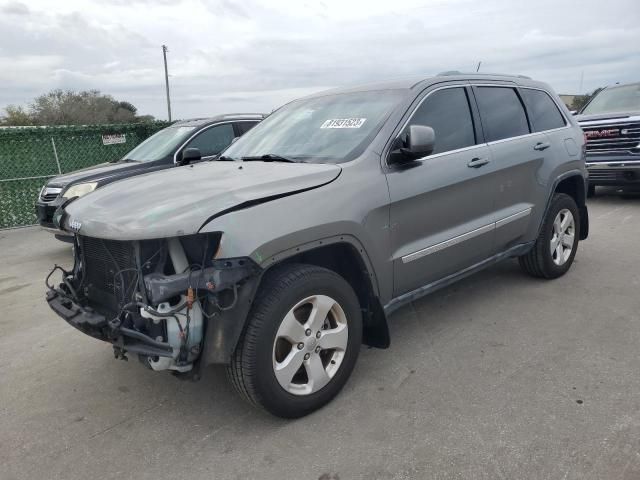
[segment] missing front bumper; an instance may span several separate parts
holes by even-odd
[[[167,369],[186,371],[197,365],[203,366],[213,363],[228,363],[244,326],[262,271],[253,261],[247,258],[213,260],[211,267],[173,275],[164,275],[156,272],[145,275],[139,285],[141,295],[137,295],[138,300],[121,307],[118,314],[112,314],[100,304],[95,304],[95,310],[91,305],[91,296],[87,297],[84,293],[93,291],[90,287],[74,279],[78,272],[71,273],[63,270],[63,282],[56,288],[49,286],[46,299],[51,309],[73,327],[92,337],[112,344],[117,357],[124,358],[126,353],[133,353],[149,358],[147,362],[154,370]],[[180,315],[183,328],[187,308],[191,308],[191,337],[197,344],[181,345],[182,329],[175,315]],[[195,303],[190,307],[186,306],[187,299],[185,292],[195,290]],[[167,358],[166,362],[160,361],[159,357]],[[167,315],[168,310],[177,313]]]
[[[112,325],[105,316],[88,307],[81,306],[73,300],[62,290],[51,290],[47,291],[46,300],[52,310],[73,327],[88,335],[103,341],[111,343],[123,353],[127,352],[150,356],[173,357],[174,351],[171,345],[156,340],[140,332],[133,330]]]

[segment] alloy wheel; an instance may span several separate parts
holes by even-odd
[[[313,295],[300,301],[286,314],[279,327],[273,344],[273,371],[280,386],[288,392],[295,395],[308,395],[318,391],[328,384],[338,370],[345,356],[348,340],[348,325],[346,315],[338,302],[327,295]]]
[[[550,242],[550,249],[553,261],[556,265],[561,266],[565,264],[570,257],[574,247],[575,233],[575,221],[573,215],[569,209],[563,209],[558,212],[553,224],[553,233]]]

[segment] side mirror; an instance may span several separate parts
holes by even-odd
[[[578,114],[578,110],[570,110],[571,115],[575,116],[576,115]]]
[[[192,162],[201,160],[202,156],[200,150],[197,148],[186,148],[182,153],[182,158],[178,165],[187,165]]]
[[[430,126],[416,125],[411,125],[405,139],[393,153],[395,163],[409,162],[429,155],[432,153],[435,147],[435,131]]]

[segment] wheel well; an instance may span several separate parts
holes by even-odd
[[[576,204],[580,207],[585,205],[585,186],[584,177],[577,175],[573,175],[560,181],[556,187],[555,191],[558,193],[564,193],[574,198]]]
[[[589,222],[588,213],[586,205],[586,200],[585,179],[580,175],[572,175],[560,181],[555,188],[555,193],[564,193],[572,197],[575,201],[578,207],[580,214],[580,240],[584,240],[588,237],[589,229]]]
[[[292,263],[301,263],[314,265],[332,270],[344,278],[352,287],[358,298],[363,315],[363,340],[365,344],[380,348],[387,348],[390,342],[386,318],[383,309],[373,287],[373,278],[356,248],[348,243],[334,243],[296,254],[283,260],[276,265]]]

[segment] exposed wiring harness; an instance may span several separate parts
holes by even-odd
[[[55,288],[48,282],[55,271],[59,270],[63,273],[63,278],[67,276],[69,272],[63,269],[60,265],[56,264],[55,263],[53,268],[46,277],[45,280],[45,285],[51,290],[55,290]]]
[[[162,252],[167,257],[167,246],[163,244],[142,263],[139,258],[144,253],[136,247],[137,265],[120,268],[122,261],[118,261],[108,247],[103,245],[110,264],[116,267],[112,277],[113,297],[117,305],[117,312],[108,323],[112,329],[110,336],[117,335],[118,330],[125,335],[134,331],[146,336],[144,324],[139,321],[139,311],[142,310],[156,317],[175,320],[179,331],[180,341],[180,359],[185,360],[188,353],[191,325],[193,318],[192,307],[196,301],[200,302],[200,314],[208,320],[217,316],[220,312],[234,308],[238,300],[238,284],[232,286],[232,299],[225,297],[227,305],[221,305],[218,295],[206,295],[210,290],[214,290],[214,285],[207,283],[206,288],[202,287],[206,271],[208,248],[203,248],[201,263],[191,263],[181,273],[188,273],[186,299],[168,310],[160,311],[145,302],[145,292],[141,292],[139,283],[147,271],[155,264],[155,271],[162,271],[163,260],[153,263]],[[74,267],[76,273],[83,275],[79,285],[62,266],[55,265],[52,271],[47,275],[45,283],[49,289],[71,297],[79,302],[85,302],[78,296],[78,292],[87,294],[83,287],[87,279],[82,245],[79,244],[81,268]],[[55,270],[61,270],[64,289],[60,290],[53,287],[50,280]],[[205,304],[210,304],[211,308]]]
[[[56,292],[61,292],[50,284],[50,279],[54,272],[58,270],[62,271],[62,281],[68,290],[71,295],[73,300],[79,301],[79,298],[75,289],[69,280],[68,277],[70,273],[63,268],[59,264],[54,264],[54,266],[45,279],[45,284],[49,290]]]

